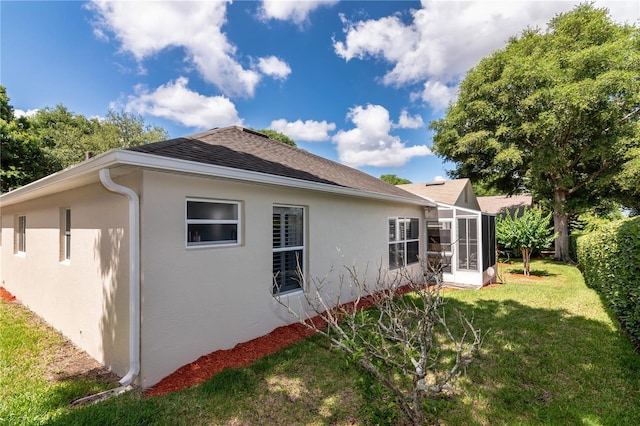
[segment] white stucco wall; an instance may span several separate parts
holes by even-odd
[[[2,206],[2,272],[1,284],[20,301],[100,362],[112,369],[116,374],[124,375],[128,368],[128,288],[127,199],[105,190],[99,183],[86,186],[16,205]],[[71,208],[71,261],[61,261],[60,231],[61,223],[61,211],[65,208]],[[26,215],[26,251],[24,255],[14,253],[14,222],[17,215]],[[136,176],[130,176],[118,182],[136,186]]]
[[[198,178],[145,171],[143,181],[142,212],[142,345],[142,386],[151,386],[180,367],[212,351],[231,348],[237,344],[263,335],[295,320],[271,297],[272,249],[272,209],[275,203],[306,207],[307,276],[323,277],[334,267],[333,281],[335,285],[343,265],[356,265],[363,273],[367,267],[371,277],[375,276],[379,265],[388,266],[388,217],[404,216],[420,218],[421,234],[424,226],[424,212],[420,206],[366,200],[349,197],[222,180]],[[239,201],[242,205],[242,245],[237,247],[185,249],[185,199],[189,197]],[[297,305],[300,292],[290,295],[292,303]]]

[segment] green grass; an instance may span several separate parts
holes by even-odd
[[[640,356],[606,310],[597,294],[586,287],[577,268],[549,261],[536,260],[532,264],[532,277],[520,277],[521,264],[505,265],[500,272],[506,284],[477,291],[446,291],[447,309],[461,311],[486,333],[480,357],[457,383],[459,394],[434,402],[431,412],[443,425],[640,425]],[[47,352],[61,340],[56,334],[31,324],[26,311],[16,305],[0,304],[0,424],[118,425],[283,424],[367,424],[363,412],[372,413],[372,390],[364,391],[362,384],[367,382],[318,336],[284,349],[243,369],[227,370],[201,385],[165,396],[148,397],[132,392],[92,406],[70,409],[67,403],[87,392],[87,387],[101,388],[99,383],[50,383],[41,375]]]
[[[55,380],[47,378],[45,366],[52,360],[53,349],[64,342],[62,336],[33,318],[33,314],[21,305],[0,302],[0,425],[43,424],[57,416],[68,412],[68,405],[71,400],[91,393],[95,393],[109,388],[106,384],[87,380]]]

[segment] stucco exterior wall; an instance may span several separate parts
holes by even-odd
[[[180,367],[212,351],[231,348],[237,344],[263,335],[295,320],[275,302],[271,294],[272,254],[272,207],[280,204],[306,207],[306,276],[323,277],[333,268],[332,280],[334,291],[343,265],[356,265],[358,270],[364,272],[368,267],[369,279],[373,279],[379,266],[388,266],[388,217],[420,217],[421,239],[424,226],[424,211],[420,206],[359,199],[349,197],[224,180],[200,178],[145,171],[143,181],[141,230],[142,274],[142,331],[141,354],[142,360],[141,383],[143,387],[151,386]],[[241,223],[243,238],[239,247],[185,248],[185,200],[190,197],[218,200],[240,201],[242,206]],[[288,296],[294,307],[302,302],[301,292],[293,292]]]
[[[2,207],[2,261],[1,284],[20,301],[96,359],[120,375],[124,375],[129,368],[128,349],[128,230],[127,201],[125,197],[108,192],[99,182],[28,202]],[[61,252],[61,227],[64,223],[61,218],[65,208],[71,209],[71,259],[65,262]],[[14,248],[14,224],[18,215],[26,215],[26,254],[16,254]],[[140,177],[131,176],[117,181],[134,186]]]

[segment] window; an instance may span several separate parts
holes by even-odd
[[[302,288],[302,278],[299,274],[298,268],[304,274],[305,245],[304,230],[304,207],[278,206],[274,206],[272,219],[273,227],[273,275],[274,279],[273,294],[291,291]]]
[[[60,249],[60,261],[69,261],[71,257],[71,209],[63,208],[61,211],[61,221],[60,234],[61,238]]]
[[[457,220],[458,226],[458,270],[469,270],[478,271],[478,221],[476,217],[470,218],[459,217]]]
[[[404,218],[390,218],[388,221],[389,245],[389,269],[395,269],[419,262],[419,218]]]
[[[17,217],[17,224],[16,228],[15,245],[16,243],[15,249],[17,253],[26,253],[26,216],[22,215]]]
[[[186,200],[186,247],[238,245],[240,240],[240,202],[196,200]]]

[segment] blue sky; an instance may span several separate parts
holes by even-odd
[[[378,176],[391,173],[418,183],[441,179],[452,166],[431,153],[432,138],[428,123],[443,116],[447,104],[455,100],[457,86],[468,69],[528,26],[544,28],[553,15],[571,9],[578,1],[451,1],[445,0],[403,1],[336,1],[332,0],[278,1],[137,2],[133,1],[1,1],[0,6],[0,78],[18,114],[62,104],[72,111],[89,117],[104,116],[110,107],[141,114],[148,123],[160,125],[174,138],[211,128],[237,124],[254,128],[270,128],[288,134],[303,149]],[[639,0],[595,1],[597,7],[607,7],[616,22],[639,23],[640,4]]]

